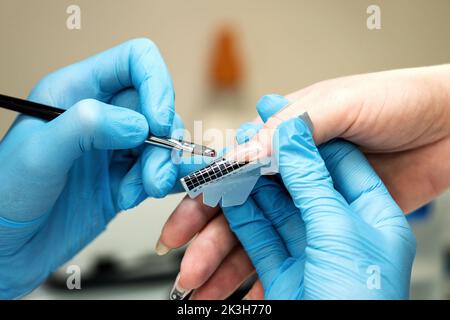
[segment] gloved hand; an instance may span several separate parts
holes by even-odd
[[[48,124],[42,120],[20,115],[0,145],[0,298],[13,298],[23,295],[39,285],[49,274],[73,256],[105,229],[109,221],[121,210],[131,208],[149,196],[158,197],[164,196],[173,186],[177,177],[177,166],[170,160],[171,152],[154,146],[140,147],[149,133],[159,136],[168,136],[176,129],[182,127],[180,119],[174,115],[174,93],[170,76],[156,46],[147,39],[136,39],[51,74],[38,83],[29,96],[30,100],[70,110]]]
[[[279,127],[278,155],[280,175],[284,186],[266,178],[261,179],[252,195],[244,205],[237,207],[223,208],[226,218],[253,262],[264,288],[266,299],[408,299],[410,275],[415,252],[415,240],[403,213],[394,201],[381,181],[362,154],[355,146],[339,139],[320,146],[320,154],[315,145],[308,127],[298,117],[282,123]]]

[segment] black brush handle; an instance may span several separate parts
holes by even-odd
[[[63,113],[66,110],[58,108],[49,106],[42,104],[37,103],[26,100],[0,94],[0,107],[3,108],[21,113],[31,116],[40,118],[46,120],[52,120]]]
[[[10,110],[49,121],[54,119],[66,111],[66,110],[26,100],[0,94],[0,108],[2,108]],[[161,147],[172,149],[185,150],[179,146],[180,143],[189,145],[192,149],[191,154],[198,154],[210,157],[215,157],[216,153],[213,149],[204,146],[200,146],[192,143],[181,140],[174,145],[172,139],[168,138],[155,137],[150,134],[146,140],[147,143]]]

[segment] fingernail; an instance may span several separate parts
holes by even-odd
[[[179,282],[180,275],[178,274],[173,287],[170,293],[170,300],[182,300],[189,294],[191,290],[187,290],[179,286],[178,282]]]
[[[261,145],[258,141],[251,141],[244,145],[239,145],[233,149],[232,149],[223,157],[227,160],[234,161],[242,162],[240,161],[246,161],[250,162],[256,160],[254,159],[258,159],[258,157],[263,149]]]
[[[170,248],[165,245],[159,240],[158,241],[155,247],[155,251],[158,256],[162,256],[166,254],[171,251],[171,248]]]

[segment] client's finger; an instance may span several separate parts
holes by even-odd
[[[204,229],[200,231],[198,235],[191,243],[187,249],[183,258],[181,265],[177,286],[185,291],[189,291],[198,288],[205,283],[218,267],[224,259],[237,244],[237,240],[230,230],[224,216],[221,214],[214,218]]]
[[[238,289],[241,284],[251,276],[252,276],[255,270],[251,262],[243,248],[239,245],[234,247],[230,253],[223,261],[214,273],[209,278],[205,283],[193,292],[191,299],[199,300],[212,299],[225,299]]]
[[[184,245],[192,239],[220,210],[219,208],[212,208],[204,205],[203,202],[202,196],[192,199],[186,196],[177,207],[166,222],[163,228],[155,250],[158,255],[164,255],[172,249],[180,247]]]

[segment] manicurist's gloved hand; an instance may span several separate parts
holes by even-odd
[[[176,129],[182,127],[181,120],[174,114],[174,93],[169,72],[156,46],[147,39],[133,40],[51,74],[40,81],[30,94],[29,100],[69,110],[50,123],[26,116],[19,116],[0,145],[0,298],[14,298],[27,293],[40,284],[55,269],[72,257],[99,234],[119,211],[133,207],[148,196],[161,197],[170,191],[177,177],[177,167],[171,160],[171,152],[154,146],[140,147],[149,133],[158,136],[169,136]]]
[[[314,143],[311,133],[305,123],[297,117],[279,125],[279,144],[274,151],[278,154],[280,175],[282,184],[263,178],[247,202],[239,207],[223,208],[226,217],[254,265],[264,288],[266,299],[408,299],[411,269],[415,251],[415,240],[403,213],[390,195],[382,182],[359,150],[348,142],[335,140],[321,146],[320,154]]]

